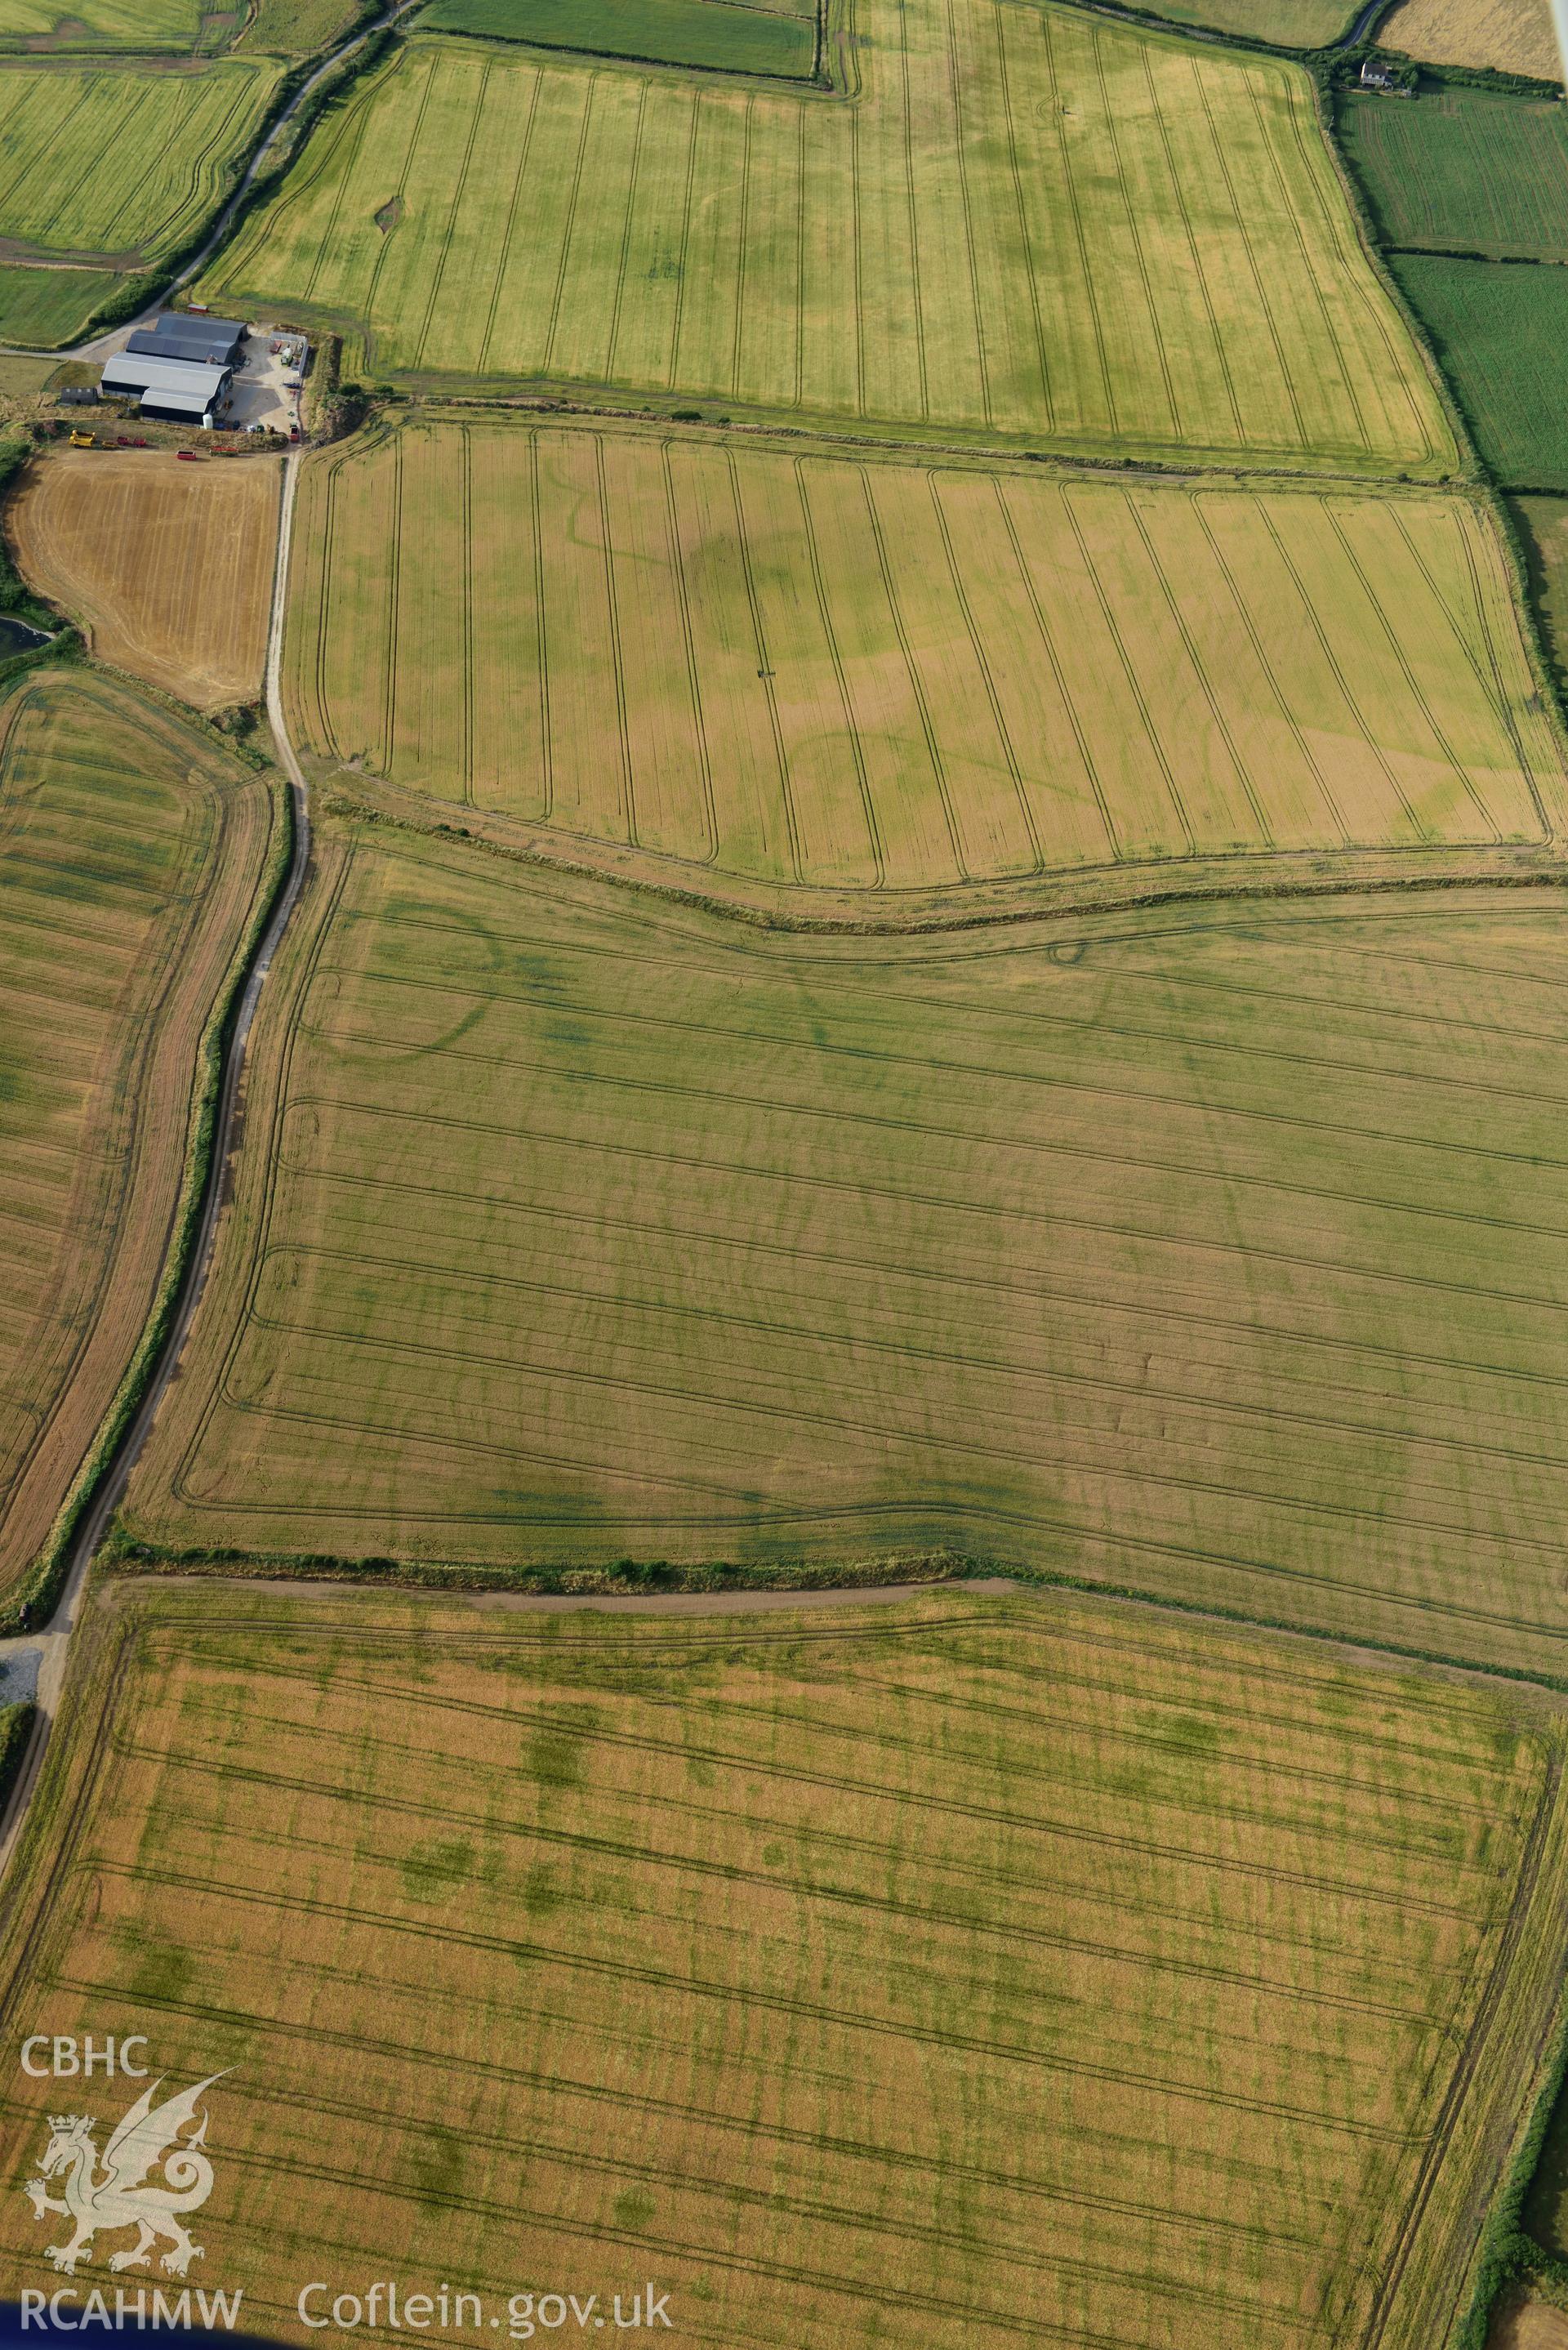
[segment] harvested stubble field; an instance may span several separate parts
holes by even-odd
[[[753,0],[435,0],[419,15],[425,29],[500,38],[700,68],[808,78],[815,68],[816,44],[815,11],[754,5]]]
[[[204,12],[204,0],[0,0],[0,47],[191,52],[195,48]]]
[[[376,372],[567,381],[718,400],[778,412],[1103,449],[1170,448],[1386,473],[1445,474],[1459,462],[1434,386],[1362,248],[1300,68],[1059,11],[970,0],[857,0],[852,24],[836,9],[829,52],[865,78],[857,97],[743,87],[626,66],[532,57],[439,36],[414,36],[317,132],[279,193],[218,257],[201,283],[211,303],[363,323]]]
[[[1506,2287],[1497,2303],[1486,2341],[1486,2350],[1568,2350],[1568,2313],[1542,2300],[1527,2285]]]
[[[1562,821],[1563,756],[1542,711],[1501,546],[1486,514],[1460,498],[1176,486],[801,452],[709,436],[470,421],[411,426],[311,460],[296,512],[285,690],[298,744],[440,797],[468,802],[578,841],[647,850],[714,879],[904,891],[1123,861],[1298,848],[1537,840]]]
[[[262,689],[276,537],[281,463],[268,457],[190,467],[171,452],[60,452],[35,460],[7,505],[5,528],[26,584],[80,622],[97,656],[209,711],[255,700]]]
[[[1568,1671],[1568,1450],[1563,1439],[1563,1049],[1568,1039],[1568,952],[1553,891],[1133,910],[999,932],[877,940],[791,937],[380,827],[322,836],[320,867],[262,1010],[238,1188],[185,1360],[130,1488],[128,1534],[168,1549],[605,1567],[624,1557],[757,1566],[950,1549],[1494,1662]]]
[[[260,125],[283,68],[277,59],[227,59],[186,69],[162,64],[0,62],[0,238],[36,252],[69,255],[129,269],[156,260],[177,245],[215,206]]]
[[[1568,268],[1548,265],[1496,264],[1413,254],[1395,255],[1392,265],[1414,308],[1426,323],[1469,418],[1481,452],[1498,481],[1520,489],[1568,490],[1568,411],[1563,396],[1564,350],[1568,348]]]
[[[1563,69],[1552,24],[1551,0],[1403,0],[1379,26],[1380,44],[1421,59],[1482,68],[1490,68],[1560,82]]]
[[[34,671],[3,706],[0,759],[0,1591],[12,1589],[44,1538],[133,1353],[157,1288],[184,1164],[198,1041],[238,942],[260,878],[273,816],[265,783],[225,760],[179,722],[101,678]]]
[[[1467,88],[1424,95],[1416,105],[1352,96],[1340,112],[1340,130],[1390,244],[1400,247],[1479,254],[1496,258],[1568,260],[1568,127],[1563,104]]]
[[[244,2289],[245,2320],[272,2337],[306,2343],[295,2300],[306,2278],[401,2275],[480,2293],[493,2312],[513,2293],[666,2292],[676,2340],[769,2350],[834,2350],[914,2327],[933,2350],[1039,2344],[1250,2350],[1440,2350],[1461,2316],[1489,2189],[1527,2110],[1552,2013],[1565,1867],[1559,1724],[1539,1703],[1359,1664],[1340,1653],[1085,1600],[941,1596],[899,1606],[681,1619],[508,1617],[415,1601],[328,1602],[140,1588],[92,1608],[68,1742],[52,1755],[29,1880],[5,1950],[5,2029],[78,2033],[109,2012],[173,2085],[233,2066],[206,2100],[217,2184],[200,2218],[200,2285]],[[4,2160],[23,2178],[59,2090],[10,2070],[4,2096]],[[9,2274],[48,2286],[44,2232],[16,2193],[0,2210]]]

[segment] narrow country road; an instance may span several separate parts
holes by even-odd
[[[305,780],[286,729],[281,695],[281,660],[293,511],[303,450],[294,449],[285,458],[265,677],[266,704],[280,762],[286,775],[293,829],[292,851],[285,879],[244,979],[222,1070],[219,1111],[197,1232],[182,1280],[171,1325],[143,1398],[101,1478],[71,1549],[67,1575],[55,1610],[42,1629],[0,1640],[0,1667],[26,1658],[37,1658],[37,1712],[28,1749],[0,1832],[0,1873],[11,1856],[32,1799],[58,1708],[68,1649],[87,1569],[107,1529],[178,1362],[205,1283],[214,1241],[248,1039],[265,976],[301,893],[309,858],[310,837]]]

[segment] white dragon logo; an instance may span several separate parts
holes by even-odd
[[[64,2214],[76,2223],[71,2241],[47,2248],[46,2256],[57,2270],[71,2275],[89,2251],[95,2231],[138,2228],[137,2243],[109,2256],[112,2272],[150,2265],[152,2248],[160,2239],[171,2242],[161,2265],[168,2275],[183,2275],[192,2259],[203,2256],[177,2215],[196,2210],[207,2199],[214,2181],[212,2166],[203,2151],[208,2116],[182,2146],[178,2136],[194,2118],[201,2096],[223,2074],[215,2074],[154,2109],[151,2101],[161,2083],[154,2081],[119,2121],[99,2157],[93,2135],[98,2124],[92,2116],[50,2116],[50,2135],[41,2164],[41,2175],[25,2186],[38,2220],[49,2213]],[[64,2173],[63,2195],[51,2198],[46,2182]],[[161,2160],[164,2184],[145,2184]]]

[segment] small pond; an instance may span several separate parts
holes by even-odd
[[[0,659],[34,649],[51,640],[47,633],[12,618],[0,616]]]

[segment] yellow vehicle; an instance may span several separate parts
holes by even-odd
[[[91,448],[97,445],[94,437],[89,433],[73,432],[69,437],[69,445],[75,448]]]

